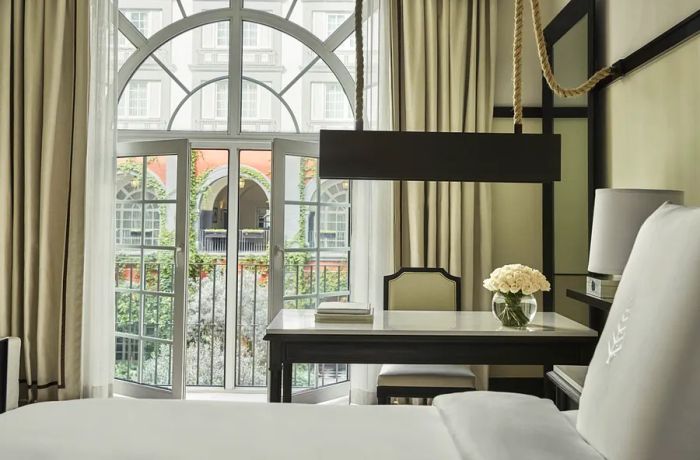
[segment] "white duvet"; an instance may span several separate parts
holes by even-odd
[[[437,398],[433,407],[399,406],[348,406],[242,403],[202,401],[123,400],[90,400],[35,404],[0,415],[0,458],[4,460],[173,459],[235,459],[352,460],[371,459],[394,460],[509,459],[602,459],[599,455],[579,437],[575,429],[549,401],[520,395],[474,392]]]

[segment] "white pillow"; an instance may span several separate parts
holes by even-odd
[[[609,460],[700,459],[700,209],[665,204],[652,214],[640,229],[587,375],[579,407],[577,428],[587,441]]]

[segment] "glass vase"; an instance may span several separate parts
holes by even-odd
[[[519,293],[508,293],[496,292],[493,297],[492,302],[492,311],[495,317],[500,320],[504,327],[523,327],[530,323],[536,314],[537,308],[537,301],[533,295],[527,295]]]

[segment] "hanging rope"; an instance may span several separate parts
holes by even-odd
[[[355,115],[355,131],[363,131],[364,92],[364,64],[363,41],[362,20],[363,4],[363,0],[356,0],[355,9],[355,20],[356,74]]]
[[[522,125],[522,116],[523,112],[522,103],[522,78],[521,74],[522,60],[522,35],[523,13],[523,0],[514,0],[515,12],[513,50],[513,93],[514,125]]]
[[[542,25],[539,0],[530,0],[532,11],[532,18],[540,66],[544,77],[551,90],[558,96],[566,98],[578,96],[588,93],[601,81],[613,73],[612,67],[606,67],[597,71],[581,85],[573,88],[564,88],[557,82],[551,67]],[[522,27],[522,19],[523,11],[522,0],[515,0],[515,24],[513,54],[513,61],[514,89],[513,93],[514,109],[514,124],[518,125],[522,123],[521,69],[522,33],[517,29]]]

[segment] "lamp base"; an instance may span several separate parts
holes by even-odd
[[[613,299],[620,281],[620,277],[606,278],[591,276],[587,276],[586,285],[586,293],[591,296],[597,297],[602,299],[611,300]]]

